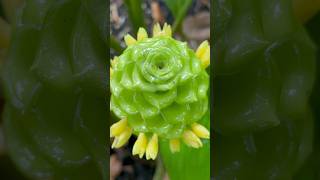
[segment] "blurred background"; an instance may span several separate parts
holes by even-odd
[[[12,24],[14,24],[15,19],[15,15],[18,9],[22,6],[23,0],[8,0],[10,1],[1,0],[0,3],[0,65],[1,70],[10,44],[11,32],[12,34],[11,28]],[[6,145],[5,141],[3,125],[3,117],[2,119],[4,104],[3,85],[1,82],[0,87],[0,115],[1,113],[0,120],[0,174],[0,178],[5,180],[9,179],[16,180],[22,180],[26,179],[20,171],[18,171],[15,165],[12,161],[8,154]]]
[[[107,1],[103,0],[8,0],[0,0],[0,66],[1,70],[0,97],[0,179],[7,180],[42,179],[109,179],[107,153],[107,126],[106,97],[105,92],[107,88],[106,71],[107,61],[107,16]]]
[[[213,24],[214,40],[212,53],[214,65],[214,100],[213,127],[214,131],[213,148],[213,162],[212,166],[215,179],[244,179],[316,180],[320,179],[319,148],[319,101],[319,38],[320,34],[319,19],[320,0],[246,0],[242,1],[232,0],[218,0],[213,7]]]

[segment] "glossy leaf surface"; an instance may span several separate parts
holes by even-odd
[[[107,83],[106,76],[107,72],[106,67],[107,58],[106,45],[106,18],[107,6],[106,1],[95,0],[95,1],[78,0],[48,1],[31,0],[27,2],[20,12],[14,31],[8,58],[5,63],[3,70],[3,78],[6,100],[4,119],[6,136],[10,155],[20,170],[32,179],[108,179],[107,146],[107,128],[105,93]]]

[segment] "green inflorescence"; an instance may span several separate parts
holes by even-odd
[[[156,159],[158,151],[158,137],[170,141],[170,150],[174,153],[180,151],[180,139],[187,145],[194,148],[199,148],[203,146],[201,138],[209,139],[209,131],[203,126],[197,123],[205,114],[208,109],[208,97],[207,93],[209,86],[209,77],[205,69],[209,66],[210,52],[210,47],[207,41],[203,42],[199,47],[196,52],[188,48],[187,44],[176,40],[171,37],[171,27],[166,23],[161,31],[160,24],[155,24],[153,31],[153,38],[148,38],[147,32],[142,28],[138,29],[137,40],[129,35],[124,37],[126,43],[128,47],[119,57],[115,57],[111,63],[112,67],[110,70],[110,88],[112,93],[110,106],[115,115],[122,119],[110,127],[110,137],[114,137],[112,148],[118,148],[124,145],[133,133],[138,136],[132,152],[135,155],[139,154],[141,159],[146,152],[146,159]]]
[[[170,139],[180,137],[187,125],[197,121],[204,115],[208,108],[208,99],[207,92],[209,85],[209,77],[205,69],[201,69],[201,63],[192,50],[188,48],[186,43],[180,42],[170,37],[164,36],[149,38],[128,47],[118,59],[114,63],[113,72],[110,85],[112,93],[111,102],[111,110],[120,118],[127,118],[130,126],[137,132],[156,133],[160,136]]]

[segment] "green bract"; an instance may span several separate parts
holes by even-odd
[[[209,85],[209,77],[205,69],[201,68],[201,62],[190,48],[188,48],[186,43],[180,42],[170,37],[163,36],[148,38],[129,46],[114,62],[112,78],[110,83],[112,95],[111,100],[111,110],[120,118],[127,118],[129,125],[133,128],[134,132],[156,133],[160,136],[168,139],[180,137],[186,126],[201,119],[208,109],[208,99],[207,92]]]

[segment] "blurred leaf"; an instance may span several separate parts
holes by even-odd
[[[56,0],[46,0],[45,4],[44,2],[43,4],[42,0],[29,0],[25,5],[23,8],[22,13],[22,17],[19,17],[19,19],[21,18],[22,23],[25,24],[29,24],[33,26],[40,26],[42,25],[45,18],[45,14],[47,13],[49,9],[55,1]]]
[[[119,54],[122,54],[120,53],[124,50],[123,49],[117,39],[113,36],[111,36],[110,39],[110,47],[114,50]]]
[[[8,48],[8,47],[10,43],[10,34],[11,29],[9,24],[1,17],[0,18],[0,52],[2,48]]]
[[[2,11],[4,11],[3,8],[2,3],[0,3],[0,16],[3,17],[4,16],[4,12]]]
[[[73,30],[75,26],[76,18],[81,3],[78,1],[70,1],[62,4],[56,3],[49,10],[45,19],[43,26],[41,38],[37,55],[33,64],[32,69],[41,80],[45,83],[53,87],[60,89],[71,89],[74,85],[73,70],[70,62],[69,51],[69,43],[66,43],[66,40],[72,37]]]
[[[192,4],[192,0],[164,0],[167,6],[168,6],[172,13],[175,18],[175,21],[173,25],[173,32],[177,31],[180,27],[184,17],[185,17],[190,5]]]
[[[106,23],[107,6],[96,7],[105,3],[104,0],[87,1],[71,0],[53,1],[29,0],[17,19],[19,23],[15,25],[8,57],[3,69],[3,82],[6,101],[4,117],[6,141],[10,155],[16,165],[24,174],[32,179],[56,179],[75,180],[98,179],[106,180],[109,176],[107,157],[107,123],[106,116],[105,92],[107,88],[106,73],[107,53],[105,33],[102,29]],[[100,11],[93,15],[93,9]]]
[[[1,0],[0,4],[1,2],[3,9],[3,10],[5,14],[6,20],[7,18],[9,22],[14,22],[17,10],[23,5],[24,1],[25,0]]]
[[[105,12],[108,3],[107,1],[95,0],[82,0],[83,3],[86,10],[89,14],[89,16],[98,28],[99,29],[102,36],[102,38],[106,39],[108,34],[108,25],[107,16]]]
[[[103,23],[96,23],[92,21],[90,17],[91,11],[86,11],[86,8],[83,7],[79,13],[75,28],[77,31],[73,33],[72,41],[73,43],[73,56],[72,60],[74,77],[79,84],[82,89],[88,93],[95,94],[99,94],[99,96],[104,97],[105,95],[105,90],[107,89],[106,70],[105,66],[106,60],[106,51],[107,47],[106,42],[100,39],[105,39],[100,30],[101,30],[99,26],[103,26]]]
[[[168,142],[163,140],[160,145],[161,157],[167,170],[169,174],[170,180],[197,180],[195,179],[204,180],[210,180],[210,140],[203,140],[203,147],[198,149],[191,148],[186,146],[182,141],[181,146],[180,152],[176,153],[171,153]],[[209,112],[199,123],[205,125],[209,130],[210,126],[210,117]]]
[[[293,0],[293,4],[294,12],[298,19],[302,22],[306,22],[320,10],[320,1],[318,0]]]
[[[145,27],[144,16],[144,14],[141,5],[142,5],[141,0],[124,0],[125,3],[128,10],[129,16],[130,19],[133,27],[133,32],[137,32],[140,26],[141,27]]]
[[[313,150],[313,136],[314,124],[313,115],[309,107],[309,98],[312,91],[315,78],[315,47],[302,26],[294,17],[291,0],[247,0],[243,1],[225,0],[215,0],[213,21],[215,29],[214,34],[213,54],[216,55],[213,68],[215,73],[214,84],[215,99],[213,103],[215,112],[212,117],[219,120],[213,122],[214,137],[213,164],[215,179],[291,179]]]

